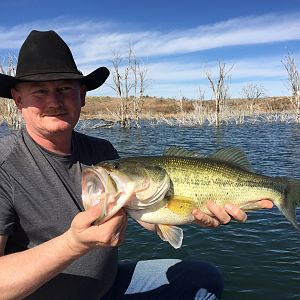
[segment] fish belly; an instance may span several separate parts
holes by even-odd
[[[128,209],[127,212],[133,219],[143,221],[148,223],[157,224],[180,225],[189,223],[193,222],[194,218],[191,211],[195,208],[196,203],[192,199],[182,198],[169,197],[147,209],[135,210]]]

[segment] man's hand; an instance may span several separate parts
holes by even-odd
[[[93,225],[93,223],[98,217],[101,213],[101,209],[102,209],[100,205],[95,205],[87,210],[76,215],[72,222],[70,229],[65,233],[66,240],[69,246],[73,251],[79,255],[83,254],[89,250],[98,246],[111,247],[120,245],[124,238],[127,226],[127,216],[126,212],[122,209],[118,212],[111,218],[105,222],[99,225]]]
[[[233,219],[239,222],[246,222],[247,216],[245,212],[237,206],[230,204],[226,204],[223,208],[212,201],[208,201],[207,207],[210,213],[205,213],[198,209],[193,209],[193,214],[196,220],[193,222],[203,227],[217,227],[222,224],[227,224]],[[256,203],[258,209],[269,208],[273,208],[273,202],[269,200],[261,200]]]

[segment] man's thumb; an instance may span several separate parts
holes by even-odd
[[[90,227],[92,223],[100,217],[101,217],[103,210],[103,208],[101,204],[99,203],[93,206],[92,206],[85,211],[82,212],[77,215],[76,216],[74,219],[74,224],[78,229],[81,228],[81,229],[85,228]]]

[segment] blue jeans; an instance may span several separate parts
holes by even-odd
[[[136,263],[125,263],[119,265],[118,273],[114,284],[107,294],[101,299],[106,300],[128,299],[129,300],[140,299],[144,300],[149,299],[166,300],[170,299],[174,300],[179,299],[187,300],[192,299],[211,300],[220,299],[223,291],[223,282],[222,277],[218,270],[212,265],[206,262],[194,261],[183,261],[176,259],[160,259],[152,260],[140,261]]]

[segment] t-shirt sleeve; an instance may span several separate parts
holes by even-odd
[[[13,198],[12,200],[13,190],[10,178],[8,174],[0,167],[0,235],[9,235],[12,233],[14,224],[15,222],[15,213],[13,205]]]
[[[119,158],[118,152],[117,151],[109,141],[101,139],[97,139],[99,140],[91,140],[89,141],[93,143],[91,145],[93,161],[93,165],[105,160],[113,160]]]
[[[86,165],[95,165],[100,162],[106,160],[111,160],[119,158],[118,152],[117,151],[110,142],[104,139],[99,138],[81,134],[76,132],[75,139],[76,137],[76,146],[79,152],[80,162]]]
[[[105,146],[105,150],[106,154],[105,152],[106,158],[107,160],[111,160],[119,158],[119,155],[117,151],[110,142],[105,140],[106,148]]]

